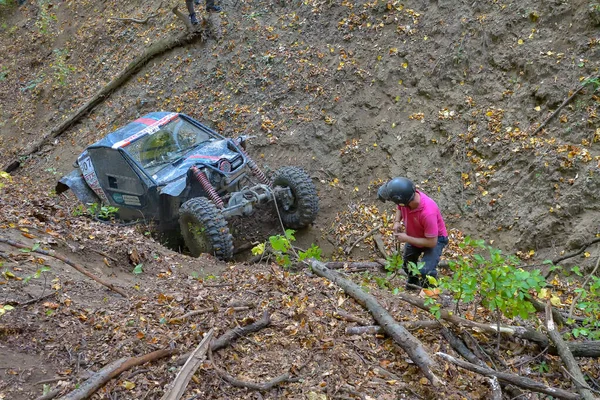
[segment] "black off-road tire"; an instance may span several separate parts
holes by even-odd
[[[317,191],[309,175],[301,167],[285,166],[278,169],[273,176],[273,187],[289,187],[294,197],[293,205],[286,211],[282,205],[278,203],[278,208],[283,224],[286,228],[299,229],[303,228],[313,223],[316,218],[319,209]]]
[[[224,216],[214,203],[204,197],[198,197],[187,201],[180,207],[179,214],[180,212],[179,220],[181,232],[185,243],[191,255],[197,257],[204,253],[212,254],[222,260],[230,260],[233,256],[233,239]]]

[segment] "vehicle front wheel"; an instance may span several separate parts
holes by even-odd
[[[283,224],[286,228],[298,229],[303,228],[311,224],[316,218],[319,209],[317,191],[309,175],[301,167],[287,166],[278,168],[273,177],[273,187],[289,188],[291,192],[291,198],[288,196],[278,196],[277,204]]]
[[[179,220],[181,232],[187,247],[192,256],[197,257],[203,253],[208,253],[213,255],[222,260],[230,260],[233,256],[233,240],[228,228],[225,218],[219,209],[209,199],[202,197],[187,200],[180,208],[179,213],[180,213]]]

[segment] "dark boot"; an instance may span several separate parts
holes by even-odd
[[[199,24],[199,22],[196,16],[196,13],[193,13],[189,15],[190,19],[190,22],[193,24],[191,25],[195,25]]]
[[[218,12],[222,11],[222,8],[218,6],[215,5],[214,0],[207,0],[206,3],[206,11],[208,12],[215,11],[213,12]]]
[[[422,288],[420,279],[416,276],[409,276],[407,280],[407,283],[405,288],[406,290],[415,291],[420,290],[421,286]]]

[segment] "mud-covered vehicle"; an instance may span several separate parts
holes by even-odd
[[[283,223],[286,228],[299,229],[307,226],[315,220],[318,210],[318,199],[315,187],[306,172],[302,168],[291,166],[280,167],[269,180],[245,151],[246,136],[233,139],[226,138],[185,114],[164,112],[152,112],[113,132],[87,148],[75,162],[76,169],[61,179],[56,188],[57,194],[71,189],[82,203],[101,203],[118,207],[121,220],[155,220],[161,232],[180,231],[189,252],[195,257],[208,252],[225,261],[233,256],[233,240],[228,228],[227,219],[233,216],[246,216],[251,214],[258,204],[272,203],[277,205]]]

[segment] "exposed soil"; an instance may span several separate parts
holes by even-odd
[[[38,241],[131,293],[128,301],[59,261],[0,244],[5,269],[22,280],[46,264],[51,269],[26,283],[2,276],[0,304],[16,304],[57,292],[48,298],[0,316],[0,399],[30,399],[43,393],[39,380],[61,376],[65,391],[109,362],[171,346],[188,352],[200,342],[202,333],[215,326],[219,333],[259,318],[265,308],[272,312],[272,326],[215,354],[216,361],[231,374],[248,381],[266,381],[288,371],[303,379],[263,393],[264,398],[370,398],[489,398],[485,379],[449,369],[446,388],[432,390],[399,348],[383,336],[345,336],[346,323],[332,317],[339,308],[367,318],[367,312],[332,285],[306,271],[286,271],[272,264],[245,265],[250,250],[237,254],[237,263],[224,264],[208,256],[194,259],[165,247],[151,237],[152,226],[121,226],[105,224],[72,214],[77,205],[74,195],[54,196],[54,186],[84,148],[127,122],[154,110],[184,111],[231,138],[243,133],[254,135],[248,151],[267,173],[285,165],[299,165],[309,172],[320,193],[320,214],[314,226],[296,234],[298,247],[320,246],[326,259],[371,259],[380,257],[370,238],[357,246],[349,258],[341,250],[378,224],[385,226],[394,209],[376,201],[376,188],[391,176],[406,175],[437,201],[453,235],[444,257],[452,259],[464,234],[480,238],[533,264],[577,248],[600,234],[600,94],[592,81],[538,133],[535,129],[588,78],[598,76],[600,64],[600,11],[591,1],[430,1],[389,2],[225,0],[221,21],[222,38],[173,49],[150,63],[68,131],[28,159],[0,191],[1,236],[33,246]],[[185,2],[41,1],[0,7],[0,160],[7,163],[77,109],[151,44],[185,29],[169,10],[176,5],[183,10]],[[93,398],[158,398],[177,372],[172,361],[148,366],[149,372],[113,380]],[[276,214],[269,208],[248,219],[230,221],[237,247],[260,243],[281,232]],[[184,398],[258,398],[255,393],[223,383],[206,362]],[[415,310],[364,280],[398,320],[415,318]],[[437,331],[419,331],[416,336],[433,352],[447,346]],[[184,323],[167,323],[172,318],[208,306],[216,310]],[[144,25],[111,19],[118,17],[146,18],[160,5],[157,16]],[[567,262],[589,268],[596,260],[584,254]],[[388,229],[380,229],[389,251],[394,245]],[[235,303],[251,304],[248,311],[233,311]],[[379,376],[377,366],[392,372],[394,376]],[[131,274],[137,264],[143,264],[143,274]]]

